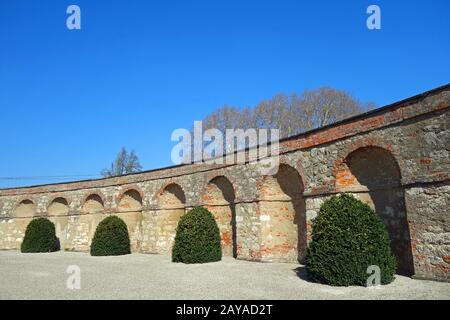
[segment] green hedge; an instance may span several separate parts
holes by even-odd
[[[49,220],[45,218],[38,218],[33,220],[28,224],[23,241],[21,245],[21,253],[26,253],[54,252],[59,250],[59,242],[55,232],[55,227],[54,223]]]
[[[109,216],[100,222],[96,229],[91,245],[90,252],[92,256],[113,256],[129,254],[131,253],[130,246],[130,241],[127,226],[123,220],[116,216]]]
[[[312,229],[312,240],[307,251],[306,262],[306,268],[313,280],[326,284],[340,286],[358,285],[365,286],[368,278],[367,268],[372,265],[377,265],[381,271],[381,285],[393,282],[396,265],[395,259],[391,252],[388,234],[380,218],[368,205],[347,194],[343,194],[338,196],[334,196],[322,205],[317,217],[313,220]]]
[[[220,232],[216,222],[212,214],[206,209],[202,207],[196,207],[184,215],[180,220],[177,227],[175,242],[172,251],[172,262],[195,263],[205,263],[209,262],[220,261],[222,256]]]

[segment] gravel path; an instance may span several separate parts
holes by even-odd
[[[418,280],[398,276],[392,284],[376,289],[371,289],[360,287],[334,287],[312,283],[302,279],[304,272],[302,267],[295,264],[273,263],[260,263],[236,260],[226,257],[220,262],[198,265],[171,264],[169,255],[155,255],[135,254],[117,257],[92,257],[85,253],[62,252],[47,254],[24,254],[14,251],[0,251],[0,299],[220,299],[446,299],[450,299],[450,283]],[[67,278],[71,275],[65,272],[70,265],[78,265],[81,271],[81,290],[69,290],[66,286]]]

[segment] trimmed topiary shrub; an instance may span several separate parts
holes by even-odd
[[[32,220],[28,225],[26,229],[25,235],[23,241],[21,245],[21,253],[36,253],[53,252],[59,250],[58,239],[56,236],[54,223],[49,220],[45,218],[38,218]]]
[[[387,284],[393,281],[396,265],[395,259],[391,252],[388,234],[380,218],[368,205],[347,194],[343,194],[331,198],[323,203],[317,216],[312,222],[312,240],[307,251],[306,262],[306,268],[313,280],[321,283],[338,286],[346,286],[355,285],[366,286],[369,275],[367,271],[368,267],[372,265],[379,266],[381,273],[381,284]]]
[[[172,249],[172,262],[181,262],[190,264],[195,263],[205,263],[209,262],[220,261],[222,256],[220,232],[216,222],[210,211],[202,207],[196,207],[183,216],[178,223],[174,246]]]
[[[130,246],[130,241],[127,227],[124,221],[120,218],[116,216],[109,216],[100,222],[96,229],[91,245],[90,252],[92,256],[113,256],[129,254],[131,253]]]

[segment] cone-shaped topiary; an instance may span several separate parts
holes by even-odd
[[[131,253],[130,246],[130,241],[127,226],[123,220],[116,216],[109,216],[100,222],[96,229],[91,245],[90,252],[92,256],[113,256],[129,254]]]
[[[30,253],[51,252],[58,251],[58,240],[55,233],[55,227],[54,223],[49,220],[45,218],[38,218],[33,220],[28,224],[23,241],[21,245],[21,253]]]
[[[178,224],[174,245],[172,249],[172,262],[195,263],[205,263],[209,262],[220,261],[222,256],[220,232],[216,222],[212,214],[206,209],[202,207],[196,207],[184,215],[180,220]]]
[[[388,234],[378,215],[366,204],[347,194],[343,194],[331,198],[323,203],[317,216],[312,222],[312,240],[307,251],[306,262],[306,268],[313,280],[330,285],[343,286],[355,285],[366,286],[368,277],[372,274],[367,273],[368,266],[377,265],[381,270],[380,279],[381,285],[393,282],[396,265],[395,259],[391,252]]]

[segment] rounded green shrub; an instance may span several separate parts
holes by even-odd
[[[381,285],[393,282],[396,265],[395,259],[391,252],[389,236],[380,218],[368,205],[347,194],[343,194],[331,198],[323,203],[317,216],[312,222],[312,240],[307,251],[306,260],[306,268],[313,280],[321,283],[338,286],[346,286],[355,285],[366,286],[368,277],[368,266],[377,265],[381,270],[380,279]]]
[[[205,263],[209,262],[220,261],[222,256],[220,232],[216,222],[210,211],[202,207],[196,207],[184,215],[178,223],[174,245],[172,249],[172,262],[181,262],[190,264],[195,263]]]
[[[92,256],[115,256],[129,254],[131,253],[130,246],[130,241],[127,226],[123,220],[116,216],[109,216],[100,222],[96,229],[91,245],[90,252]]]
[[[45,218],[38,218],[32,220],[28,225],[26,229],[25,235],[23,241],[21,245],[21,252],[25,253],[55,252],[59,250],[59,242],[55,232],[55,227],[54,223],[49,220]]]

